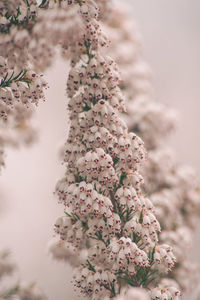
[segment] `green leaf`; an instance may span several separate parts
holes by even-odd
[[[68,217],[72,218],[74,217],[65,211],[64,212]]]
[[[90,270],[96,273],[95,267],[91,264],[89,260],[87,260],[87,262],[89,266],[89,270]]]
[[[115,157],[114,159],[113,157],[113,161],[114,167],[119,161],[119,157]]]
[[[139,223],[142,224],[143,222],[143,210],[141,210],[139,219]]]
[[[151,264],[151,266],[154,261],[154,257],[156,246],[157,245],[155,245],[152,251],[151,258],[150,260]]]
[[[39,8],[43,8],[44,6],[47,2],[47,0],[42,0],[41,5],[40,3]]]
[[[123,185],[123,182],[124,180],[127,176],[126,172],[122,172],[121,176],[120,177],[120,185]]]
[[[85,106],[83,107],[83,111],[87,111],[91,110],[91,107],[87,105],[89,104],[85,103]]]

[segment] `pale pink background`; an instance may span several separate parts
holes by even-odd
[[[0,184],[1,191],[0,224],[1,248],[12,248],[12,255],[20,267],[20,278],[29,281],[36,280],[45,291],[51,300],[76,300],[70,281],[72,277],[70,268],[54,261],[46,255],[46,246],[53,234],[53,225],[56,218],[62,214],[62,207],[57,204],[57,199],[52,195],[56,181],[61,176],[63,168],[58,159],[57,152],[62,139],[67,132],[68,124],[66,109],[65,84],[68,66],[59,59],[53,67],[45,74],[51,88],[47,91],[47,101],[38,107],[36,117],[37,125],[40,129],[39,141],[31,148],[24,148],[19,151],[12,150],[8,151],[6,168],[2,173]],[[150,64],[154,74],[154,83],[157,99],[179,110],[181,115],[179,130],[169,142],[176,148],[178,160],[190,164],[200,171],[200,117],[200,35],[200,0],[175,0],[171,1],[163,0],[127,0],[130,5],[144,39],[144,50],[145,58]],[[196,242],[191,256],[200,262],[198,246],[200,242],[197,235]],[[194,300],[191,295],[189,299]]]

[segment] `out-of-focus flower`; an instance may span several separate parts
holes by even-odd
[[[45,294],[34,284],[21,284],[19,290],[18,295],[18,299],[21,300],[47,300],[47,298]]]
[[[113,299],[118,300],[150,300],[150,297],[148,293],[145,289],[140,288],[136,288],[132,287],[134,288],[124,289],[120,294],[120,295]]]
[[[124,71],[122,74],[122,87],[125,93],[128,97],[127,105],[128,116],[125,116],[129,129],[137,134],[143,139],[148,152],[148,158],[142,171],[142,174],[145,179],[144,191],[148,194],[155,208],[155,213],[161,225],[162,233],[160,236],[161,241],[173,246],[177,261],[175,265],[175,271],[168,277],[173,277],[179,284],[183,291],[190,289],[194,286],[197,278],[197,267],[189,261],[189,256],[195,224],[199,216],[200,206],[200,196],[198,175],[191,168],[177,164],[173,151],[166,148],[165,144],[166,138],[173,130],[176,126],[176,113],[164,106],[153,100],[150,71],[143,60],[141,44],[141,40],[138,36],[135,25],[131,23],[127,12],[120,5],[111,16],[111,20],[108,20],[105,28],[112,38],[112,54],[117,60],[119,65]],[[184,280],[185,269],[187,268],[187,275]],[[124,51],[119,50],[123,44]],[[156,290],[158,294],[161,291]]]

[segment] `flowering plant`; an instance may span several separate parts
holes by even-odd
[[[44,96],[44,90],[47,86],[40,73],[52,63],[55,52],[55,45],[60,44],[62,55],[70,61],[70,69],[67,82],[68,108],[70,116],[70,127],[64,155],[66,166],[65,176],[57,183],[56,190],[59,200],[65,206],[64,215],[55,222],[55,231],[58,237],[53,240],[50,249],[54,257],[70,262],[74,267],[74,285],[81,295],[94,300],[114,298],[120,300],[136,299],[143,300],[151,299],[178,300],[180,295],[178,283],[185,290],[184,269],[188,270],[187,263],[182,263],[182,236],[185,243],[189,245],[193,216],[199,207],[199,193],[194,176],[184,168],[176,166],[168,153],[161,148],[158,141],[174,127],[174,114],[151,100],[152,91],[149,79],[149,69],[141,58],[138,35],[131,35],[126,22],[121,24],[121,14],[112,9],[107,0],[58,0],[43,0],[38,7],[36,0],[26,0],[8,1],[3,0],[0,6],[0,30],[2,37],[0,44],[0,84],[2,136],[1,149],[9,144],[16,145],[16,133],[20,129],[22,141],[29,142],[33,132],[29,124],[33,103],[37,105]],[[38,296],[34,286],[14,290],[22,299],[43,299],[44,295]],[[110,56],[108,54],[109,41],[104,31],[112,36]],[[129,117],[125,117],[132,132],[128,132],[128,128],[123,118],[127,108]],[[149,157],[145,167],[141,168],[147,156],[142,138],[149,153]],[[121,81],[118,66],[125,66]],[[133,104],[125,104],[125,97],[129,100],[135,99]],[[123,46],[126,42],[131,53],[125,52]],[[170,161],[169,168],[164,167],[166,159]],[[173,254],[172,245],[174,248],[177,260]],[[11,272],[8,265],[5,273]],[[170,272],[175,264],[175,273]],[[166,214],[171,214],[171,218],[167,219]],[[143,176],[147,178],[144,186]],[[3,166],[3,158],[0,159]]]
[[[160,226],[154,214],[154,209],[152,203],[143,193],[141,189],[143,179],[139,171],[139,166],[146,156],[142,140],[135,133],[128,133],[128,128],[118,113],[125,111],[124,99],[120,87],[120,78],[117,66],[113,59],[105,55],[105,48],[108,44],[108,40],[101,30],[98,18],[99,13],[98,2],[89,1],[75,1],[61,2],[62,6],[66,8],[76,10],[80,18],[80,28],[81,38],[77,41],[68,40],[64,46],[71,54],[71,69],[69,73],[67,85],[67,94],[70,99],[68,105],[71,123],[64,158],[67,165],[65,177],[58,182],[56,189],[59,198],[65,207],[65,216],[59,218],[55,225],[55,230],[61,240],[52,244],[51,250],[56,258],[69,259],[71,264],[77,265],[74,276],[74,284],[83,296],[91,297],[91,299],[103,299],[112,298],[121,293],[121,297],[129,297],[129,287],[141,287],[150,291],[148,295],[146,290],[139,292],[137,288],[130,291],[130,296],[141,292],[146,298],[159,299],[178,299],[180,293],[176,287],[168,286],[156,287],[161,277],[174,266],[175,260],[171,247],[166,244],[159,244],[157,234],[160,230]]]

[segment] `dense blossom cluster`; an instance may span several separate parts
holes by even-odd
[[[9,32],[10,29],[13,25],[18,27],[30,25],[29,24],[34,21],[36,15],[37,9],[37,1],[35,0],[31,0],[27,1],[23,0],[12,0],[6,1],[8,0],[2,0],[0,4],[0,32],[5,33]]]
[[[48,86],[39,73],[51,65],[56,53],[55,45],[60,45],[63,57],[70,60],[71,67],[67,81],[68,109],[70,113],[70,129],[64,153],[64,161],[67,167],[64,178],[57,183],[56,190],[59,200],[65,206],[65,216],[59,217],[55,224],[56,238],[50,243],[50,250],[54,258],[70,262],[75,267],[74,276],[74,285],[83,297],[87,297],[93,300],[114,298],[118,300],[178,300],[180,295],[178,283],[184,289],[193,282],[197,272],[187,260],[183,260],[189,248],[195,217],[199,211],[199,195],[197,177],[189,168],[177,166],[169,152],[160,147],[160,142],[175,126],[175,114],[152,100],[152,92],[149,69],[141,56],[141,39],[121,9],[115,11],[107,0],[65,0],[61,1],[43,0],[39,12],[36,0],[3,0],[0,6],[0,30],[1,34],[0,49],[0,120],[1,124],[0,139],[0,165],[4,164],[4,145],[16,146],[21,140],[29,144],[35,134],[29,123],[32,113],[32,103],[37,105],[44,96],[44,89]],[[47,298],[34,286],[16,287],[12,292],[21,300],[38,300]],[[0,275],[9,274],[14,268],[3,259],[0,263]],[[110,48],[112,58],[107,55],[108,40],[103,31],[107,31],[112,40]],[[127,126],[119,114],[126,112],[127,106],[130,118],[123,116],[132,132],[128,132]],[[145,167],[142,172],[139,167],[147,157],[142,138],[149,152]],[[122,89],[129,101],[125,107]],[[121,80],[117,64],[122,66]],[[142,174],[147,179],[144,187]],[[2,297],[7,299],[10,291]],[[169,272],[175,266],[175,273]],[[191,273],[186,281],[186,273]],[[174,255],[171,246],[173,246],[177,261]]]
[[[32,103],[38,104],[39,100],[44,98],[44,89],[47,85],[41,76],[33,71],[33,65],[28,48],[31,40],[31,31],[34,25],[37,10],[36,6],[37,2],[33,0],[28,3],[22,0],[16,1],[8,0],[10,1],[2,1],[0,5],[0,32],[1,36],[0,45],[0,120],[1,127],[0,138],[0,146],[2,155],[3,155],[5,147],[10,145],[15,146],[21,143],[30,143],[35,137],[35,130],[31,127],[30,122],[33,111]],[[1,165],[3,165],[4,161],[2,156],[1,161]],[[28,106],[30,110],[26,110]]]
[[[23,11],[26,16],[26,10],[25,13],[23,7],[26,6],[27,10],[31,10],[32,5],[31,4],[27,7],[26,1],[3,1],[4,7],[2,14],[5,14],[10,25],[8,32],[2,28],[1,29],[0,58],[1,72],[0,70],[1,81],[0,85],[2,102],[5,103],[5,110],[14,108],[15,104],[22,103],[28,105],[33,102],[37,104],[40,99],[44,98],[43,88],[46,84],[41,77],[32,70],[31,58],[29,48],[30,43],[32,38],[31,34],[32,34],[31,30],[33,29],[34,25],[33,21],[26,17],[26,23],[20,24],[19,19],[23,16]],[[10,3],[13,8],[19,15],[12,15],[9,19],[10,11],[10,6],[6,4]],[[36,12],[36,1],[34,1],[34,15]],[[1,15],[0,20],[3,18]]]
[[[130,96],[127,104],[129,116],[126,120],[131,130],[139,135],[144,141],[148,151],[148,159],[142,172],[145,179],[145,184],[144,188],[154,205],[156,215],[161,225],[162,231],[160,239],[163,243],[167,243],[173,246],[177,261],[175,265],[175,270],[169,277],[174,278],[179,284],[184,291],[192,288],[196,284],[198,276],[197,268],[188,260],[188,256],[191,246],[195,223],[199,214],[200,206],[199,184],[197,176],[193,170],[186,166],[177,165],[174,155],[172,150],[164,148],[163,142],[167,135],[175,128],[176,120],[176,114],[164,106],[157,103],[152,99],[152,91],[149,87],[150,83],[148,72],[144,70],[144,76],[139,75],[137,65],[145,65],[142,56],[140,39],[137,39],[137,33],[130,29],[128,14],[120,8],[118,14],[113,14],[112,19],[108,23],[108,30],[115,39],[112,39],[112,53],[117,59],[118,63],[124,71],[122,75],[124,92]],[[119,55],[122,43],[126,51],[126,55]],[[138,76],[136,81],[137,87],[134,83],[135,79],[132,75],[135,71]],[[130,56],[134,52],[134,59]],[[121,18],[115,18],[120,14]],[[138,87],[145,87],[139,89]]]
[[[67,94],[69,98],[68,108],[70,112],[71,123],[65,150],[64,157],[67,167],[65,177],[58,182],[56,189],[59,200],[65,207],[65,216],[59,218],[55,224],[55,232],[60,237],[60,241],[56,238],[51,244],[50,249],[56,259],[69,259],[73,266],[79,264],[73,261],[79,252],[81,256],[81,264],[74,270],[74,284],[81,294],[92,299],[107,299],[117,296],[124,285],[128,286],[147,287],[152,289],[152,294],[147,294],[154,299],[153,289],[159,280],[159,276],[169,271],[174,266],[175,260],[171,247],[165,243],[159,244],[157,235],[160,230],[160,225],[155,216],[152,202],[140,191],[143,180],[139,170],[140,165],[146,156],[142,140],[133,133],[128,133],[128,127],[121,118],[119,113],[125,111],[124,99],[120,87],[120,78],[117,66],[113,59],[105,54],[105,48],[108,44],[108,40],[102,32],[98,18],[99,13],[98,1],[62,1],[62,9],[76,11],[81,25],[80,35],[77,41],[72,37],[62,43],[68,57],[71,57],[71,64],[67,84]],[[169,299],[175,299],[180,294],[176,288],[176,296],[172,287],[168,287],[166,294]],[[164,292],[160,289],[160,300]]]

